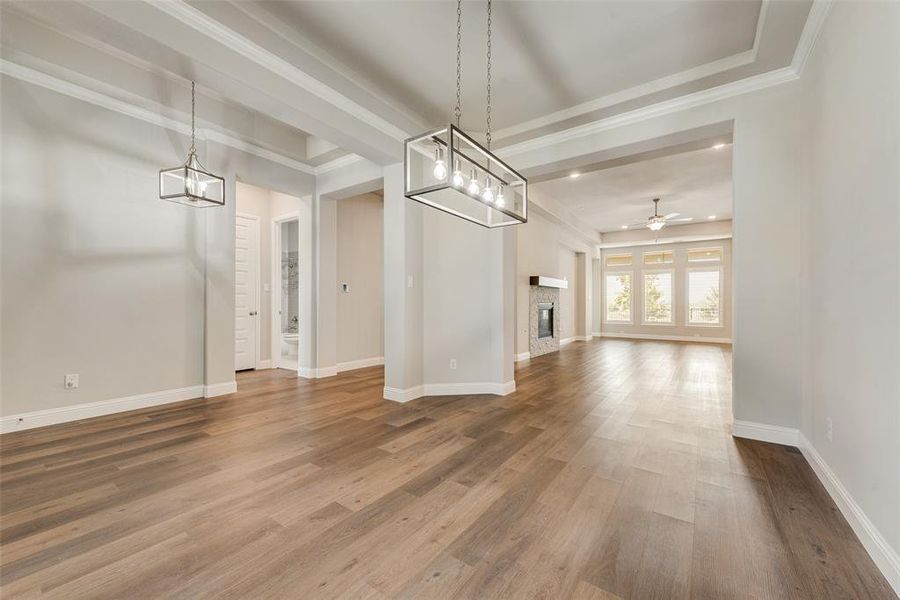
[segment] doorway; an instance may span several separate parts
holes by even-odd
[[[271,335],[272,345],[271,349],[272,367],[297,370],[299,365],[300,327],[300,245],[299,214],[290,214],[272,218],[272,263],[271,267],[273,286],[271,311],[273,316]]]

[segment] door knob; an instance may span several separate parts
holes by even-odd
[[[257,315],[257,311],[251,311],[253,312],[249,312],[249,316],[255,316]]]

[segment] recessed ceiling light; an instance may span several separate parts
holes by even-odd
[[[716,217],[716,215],[711,215],[709,216],[708,217],[709,220],[714,220]]]
[[[722,143],[716,143],[712,148],[716,150],[718,150],[724,148],[726,144]]]
[[[628,225],[623,225],[622,224],[621,229],[625,230],[623,229],[628,229]]]
[[[581,173],[577,172],[573,172],[571,173],[570,173],[569,177],[574,179],[579,177]]]

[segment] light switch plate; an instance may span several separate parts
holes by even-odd
[[[66,374],[64,380],[64,385],[65,389],[77,389],[79,386],[79,374]]]

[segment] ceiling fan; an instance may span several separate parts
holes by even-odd
[[[633,225],[629,225],[627,228],[638,226],[645,226],[653,231],[658,231],[664,227],[669,222],[686,222],[694,219],[690,217],[678,219],[674,219],[681,213],[674,212],[664,215],[659,215],[658,212],[659,198],[653,198],[654,208],[654,214],[647,219],[646,223],[638,223]]]

